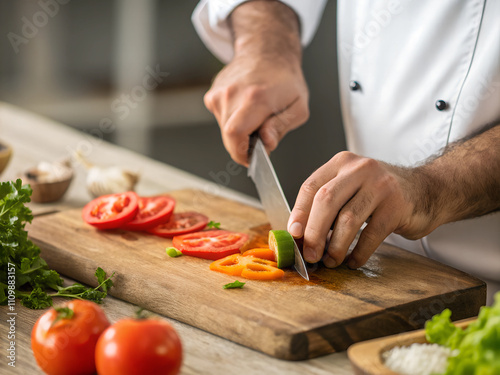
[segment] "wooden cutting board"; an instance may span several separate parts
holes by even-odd
[[[345,349],[356,342],[420,328],[426,320],[446,307],[452,308],[455,320],[477,315],[480,306],[484,305],[486,288],[483,282],[462,272],[428,259],[388,245],[382,245],[363,268],[353,271],[344,266],[331,270],[320,266],[313,270],[310,281],[303,280],[294,270],[287,270],[284,279],[277,281],[247,281],[243,289],[225,290],[221,287],[237,278],[208,270],[210,261],[187,256],[171,258],[165,254],[165,248],[171,245],[171,240],[141,233],[119,230],[99,231],[83,222],[80,215],[80,209],[36,217],[29,229],[30,238],[42,248],[42,256],[52,268],[81,282],[96,286],[94,271],[100,265],[107,273],[116,272],[115,285],[110,292],[114,296],[276,357],[291,360],[306,359]],[[222,224],[223,229],[247,232],[257,241],[267,236],[268,226],[263,211],[197,190],[182,190],[168,193],[177,200],[176,212],[195,210]]]

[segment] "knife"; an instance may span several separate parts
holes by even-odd
[[[261,140],[256,132],[250,136],[249,161],[248,175],[254,182],[263,207],[273,230],[287,230],[287,224],[291,211],[280,184],[272,164]],[[295,263],[294,268],[304,279],[309,280],[309,278],[305,263],[295,240],[294,241]]]

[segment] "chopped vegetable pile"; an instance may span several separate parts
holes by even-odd
[[[52,297],[58,296],[85,299],[100,303],[106,295],[108,290],[113,284],[100,267],[96,270],[99,286],[96,288],[89,288],[77,283],[67,287],[63,287],[63,281],[57,272],[48,268],[47,264],[40,256],[40,250],[33,242],[28,239],[28,234],[25,228],[26,223],[32,222],[33,217],[31,211],[25,204],[29,202],[32,191],[29,185],[23,185],[20,179],[15,182],[0,182],[0,305],[5,305],[16,298],[25,306],[34,309],[46,308],[52,305]],[[49,293],[50,289],[56,293]]]
[[[425,331],[427,340],[432,343],[440,344],[453,350],[457,349],[459,353],[455,356],[449,358],[448,365],[445,375],[489,375],[500,374],[500,291],[495,296],[495,302],[493,306],[489,307],[482,307],[477,320],[472,323],[464,330],[455,326],[450,320],[451,312],[449,309],[445,309],[442,313],[434,316],[431,320],[426,323]]]

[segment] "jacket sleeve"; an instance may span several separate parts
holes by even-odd
[[[196,7],[192,15],[192,21],[197,32],[201,39],[207,47],[217,58],[226,63],[232,59],[233,53],[232,37],[228,26],[227,19],[231,12],[238,6],[249,0],[201,0]],[[300,23],[302,45],[307,46],[313,38],[320,21],[327,0],[279,0],[294,10],[298,16]]]

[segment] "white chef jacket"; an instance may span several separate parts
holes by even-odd
[[[414,166],[439,151],[449,143],[467,136],[487,124],[500,122],[500,0],[339,0],[337,14],[337,39],[340,90],[343,121],[349,150],[357,154],[399,165]],[[421,240],[410,241],[393,234],[386,241],[437,260],[480,277],[488,283],[489,302],[494,291],[500,290],[500,212],[481,217],[443,225]],[[231,11],[246,0],[202,0],[195,9],[192,19],[197,32],[208,48],[224,62],[230,61],[233,55],[232,38],[226,20]],[[281,0],[296,12],[300,20],[302,45],[307,45],[313,37],[320,20],[326,0]]]

